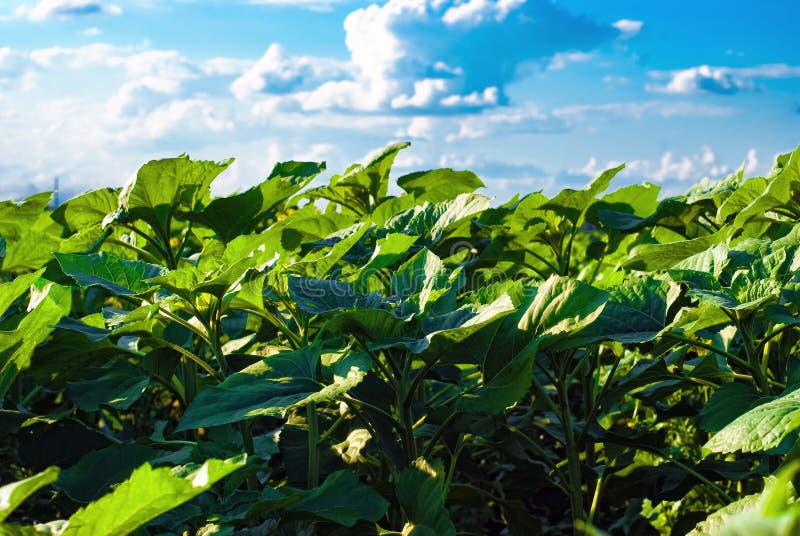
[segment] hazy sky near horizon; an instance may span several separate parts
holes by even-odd
[[[581,186],[602,170],[623,161],[629,165],[617,184],[646,181],[660,184],[665,192],[680,192],[704,177],[720,178],[744,163],[750,175],[767,173],[776,155],[800,144],[800,36],[795,28],[800,12],[799,2],[667,2],[563,0],[176,0],[7,0],[0,4],[0,200],[52,189],[54,176],[60,177],[63,197],[91,188],[122,185],[144,161],[185,153],[204,159],[238,158],[236,164],[216,182],[218,194],[239,190],[263,180],[275,162],[286,160],[327,160],[329,172],[338,172],[389,142],[407,138],[413,145],[399,156],[395,174],[438,167],[471,168],[487,183],[487,194],[503,199],[515,193]]]

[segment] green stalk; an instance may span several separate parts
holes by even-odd
[[[319,486],[319,474],[320,470],[319,447],[320,439],[317,409],[316,403],[311,402],[306,408],[308,429],[308,474],[307,472],[309,490]]]
[[[184,380],[185,402],[187,407],[194,399],[197,393],[197,366],[195,362],[189,359],[185,358],[182,361],[182,365]]]
[[[572,418],[570,413],[567,392],[567,386],[562,383],[558,383],[557,388],[560,401],[560,417],[564,428],[565,442],[565,447],[567,451],[568,479],[568,487],[573,525],[576,535],[577,533],[577,527],[586,520],[586,513],[583,504],[582,487],[580,465],[580,457],[577,444],[575,440],[572,424]]]

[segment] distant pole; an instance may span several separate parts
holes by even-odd
[[[53,200],[55,207],[59,207],[59,176],[55,176],[54,181],[54,198]]]

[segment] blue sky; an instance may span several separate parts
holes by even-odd
[[[7,0],[0,4],[0,199],[51,189],[55,175],[60,177],[63,198],[89,188],[122,184],[146,160],[184,153],[207,159],[237,158],[236,165],[218,180],[217,193],[231,192],[262,181],[277,160],[327,160],[330,172],[338,172],[389,142],[406,138],[413,143],[397,160],[397,173],[438,167],[471,168],[485,180],[489,194],[503,200],[514,193],[581,186],[607,166],[628,162],[618,185],[647,180],[661,185],[665,193],[679,192],[705,177],[720,178],[744,163],[750,175],[767,173],[775,156],[800,144],[800,38],[794,26],[800,12],[798,2],[772,2],[767,9],[751,2],[668,2],[561,0],[189,0]]]

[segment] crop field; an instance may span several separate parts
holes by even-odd
[[[501,204],[475,192],[484,185],[473,172],[441,169],[389,177],[394,158],[409,144],[398,142],[316,187],[324,163],[288,161],[276,165],[267,179],[245,192],[212,199],[210,185],[232,162],[191,161],[187,156],[148,162],[124,188],[91,190],[52,209],[50,192],[0,203],[0,535],[411,535],[415,536],[577,534],[800,535],[800,441],[800,150],[780,156],[766,177],[746,178],[742,169],[717,182],[702,181],[683,195],[664,197],[653,183],[614,188],[614,177],[623,166],[606,171],[582,189],[517,196]]]

